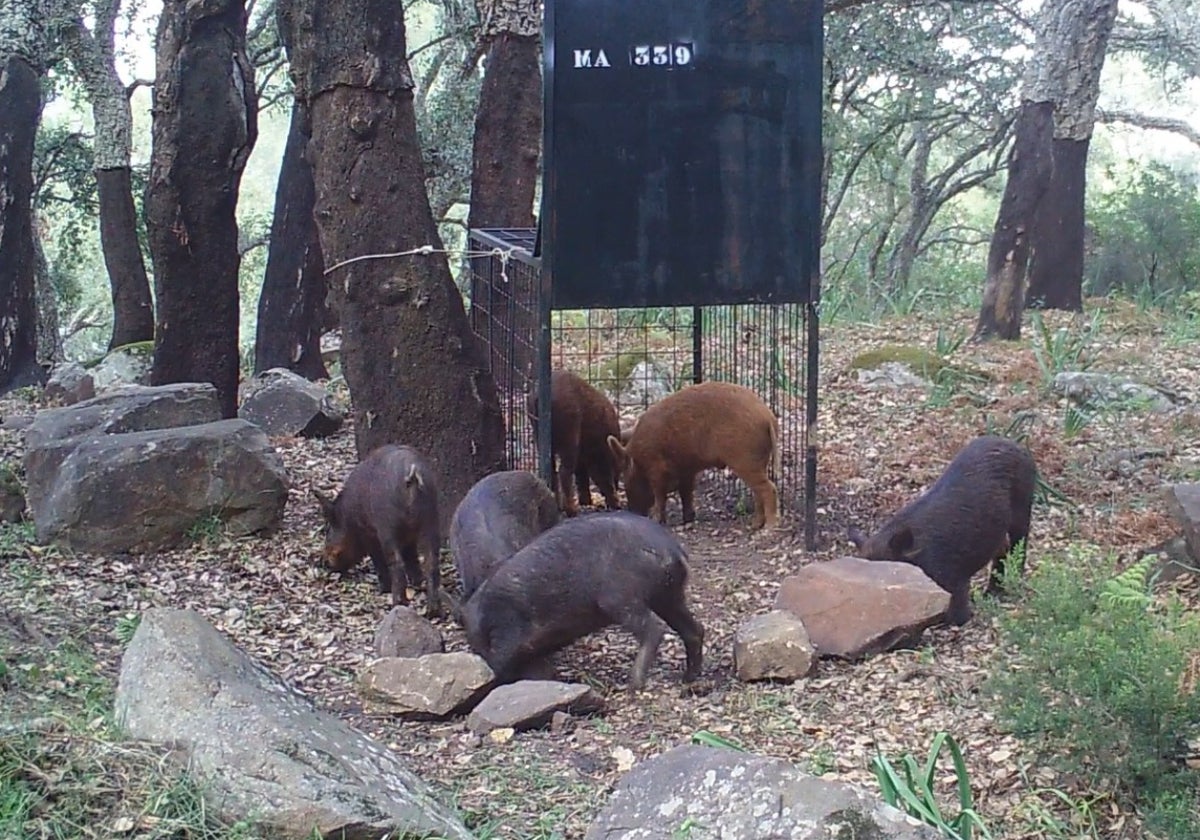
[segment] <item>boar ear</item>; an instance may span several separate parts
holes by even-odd
[[[866,541],[866,537],[860,529],[854,526],[848,527],[847,535],[849,540],[854,544],[857,549],[861,550]]]
[[[319,503],[322,514],[327,521],[331,523],[335,521],[335,500],[331,499],[314,488],[312,493]]]
[[[415,463],[411,465],[405,480],[405,484],[410,487],[415,485],[418,488],[422,486],[422,480]]]
[[[623,467],[628,463],[628,453],[626,447],[623,445],[621,440],[614,436],[610,435],[606,439],[611,452],[619,465]]]
[[[914,548],[914,535],[910,527],[904,527],[891,536],[888,543],[890,549],[896,556],[904,556],[912,553]]]

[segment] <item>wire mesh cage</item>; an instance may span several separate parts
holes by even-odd
[[[810,370],[810,345],[817,340],[809,305],[791,303],[548,311],[550,368],[574,371],[610,397],[624,425],[636,419],[650,404],[689,384],[706,380],[728,381],[747,386],[759,394],[779,419],[781,474],[772,476],[778,487],[782,515],[803,510],[810,544],[816,455],[809,439],[809,416],[815,418],[815,370]],[[529,396],[537,392],[544,306],[539,260],[534,255],[535,229],[475,229],[470,232],[471,269],[471,326],[483,345],[499,394],[506,425],[506,459],[511,469],[539,470],[537,442],[526,406]],[[718,511],[733,516],[752,505],[750,491],[727,470],[711,470],[698,481],[697,495],[710,499]]]

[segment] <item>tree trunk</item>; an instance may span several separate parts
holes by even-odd
[[[328,373],[321,357],[320,338],[332,319],[326,305],[327,286],[317,226],[313,216],[315,194],[312,169],[305,157],[310,137],[309,117],[304,103],[297,99],[293,104],[291,120],[278,180],[267,263],[259,302],[255,351],[255,373],[280,366],[312,380],[327,378]]]
[[[1081,309],[1083,259],[1085,175],[1087,152],[1094,125],[1100,77],[1117,11],[1117,0],[1048,0],[1039,12],[1037,41],[1026,68],[1021,109],[1010,165],[1020,170],[1010,173],[991,242],[984,298],[975,338],[1017,339],[1020,334],[1021,314],[1027,299],[1035,306]],[[1030,287],[1026,293],[1027,268]]]
[[[216,387],[224,417],[236,417],[239,373],[238,332],[238,233],[235,212],[241,176],[258,132],[253,70],[245,51],[246,13],[243,0],[212,0],[201,5],[183,0],[166,0],[158,25],[151,171],[145,204],[157,299],[157,331],[151,383],[210,382]]]
[[[23,45],[10,42],[33,27],[32,9],[27,20],[15,3],[14,8],[0,11],[0,92],[0,393],[44,381],[46,373],[37,365],[37,316],[35,278],[36,271],[32,221],[33,163],[34,140],[41,110],[39,72]]]
[[[475,124],[468,228],[532,228],[535,224],[533,205],[538,174],[542,126],[542,94],[540,38],[541,18],[538,0],[478,0],[479,15],[482,22],[481,43],[488,51]],[[471,318],[476,327],[488,309],[502,334],[527,333],[537,323],[505,323],[505,318],[535,317],[535,313],[520,307],[486,304],[488,296],[508,294],[503,289],[491,289],[471,273]],[[533,363],[532,348],[520,341],[513,344],[514,355],[526,350],[526,357],[507,358],[498,347],[491,361],[493,372],[506,363],[523,370]]]
[[[35,231],[34,239],[35,265],[35,296],[37,311],[37,359],[39,367],[47,371],[63,359],[63,342],[61,332],[57,295],[52,283],[50,267],[43,248],[40,235]]]
[[[67,53],[90,99],[95,127],[95,170],[97,182],[101,246],[110,284],[113,309],[113,327],[109,347],[153,340],[155,323],[151,293],[137,234],[136,213],[132,194],[131,161],[132,114],[127,94],[115,67],[113,33],[121,0],[100,0],[95,5],[95,32],[89,30],[78,13],[77,4],[61,4],[60,15],[67,22],[60,30]]]
[[[323,254],[328,265],[373,253],[402,252],[427,246],[442,249],[427,197],[413,106],[413,84],[407,59],[402,4],[386,0],[280,0],[292,48],[291,67],[297,95],[310,107],[312,134],[309,149],[316,192],[315,211]],[[483,475],[504,468],[503,423],[492,378],[486,371],[443,252],[394,258],[363,260],[334,269],[329,277],[341,323],[343,370],[353,398],[357,450],[361,458],[381,444],[403,442],[425,451],[436,466],[443,526],[468,488]]]
[[[1026,299],[1026,308],[1082,311],[1082,282],[1084,266],[1084,235],[1086,170],[1090,137],[1080,140],[1054,138],[1051,147],[1053,162],[1052,174],[1035,221],[1034,247],[1029,267],[1029,283]]]
[[[113,348],[136,342],[152,341],[154,337],[154,312],[149,283],[137,234],[136,212],[132,192],[131,167],[96,168],[101,246],[110,283],[113,311],[113,324],[109,347]]]
[[[981,311],[975,334],[976,339],[997,338],[1012,340],[1019,339],[1025,289],[1025,274],[1030,254],[1030,227],[1051,177],[1053,166],[1051,151],[1053,124],[1053,104],[1049,102],[1026,102],[1022,104],[1009,157],[1008,175],[989,250],[986,283]]]

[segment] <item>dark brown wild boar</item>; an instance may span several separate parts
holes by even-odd
[[[471,648],[486,660],[501,683],[521,678],[532,667],[542,666],[553,653],[590,634],[616,623],[639,639],[640,647],[629,677],[630,688],[642,689],[665,631],[664,622],[679,634],[686,650],[685,682],[695,680],[702,668],[703,628],[688,610],[686,592],[688,569],[686,551],[670,531],[640,515],[619,511],[590,514],[565,521],[546,531],[497,567],[462,608],[463,625]]]
[[[1037,471],[1033,457],[1025,448],[1006,438],[983,435],[966,444],[928,491],[899,510],[869,539],[855,527],[848,532],[863,557],[870,560],[908,562],[921,568],[931,579],[952,595],[947,620],[958,626],[970,619],[970,579],[991,561],[993,565],[987,589],[988,593],[998,591],[1004,574],[1003,560],[1010,548],[1028,537]]]
[[[678,490],[685,524],[695,520],[694,487],[697,475],[705,469],[727,467],[749,486],[755,498],[754,528],[778,525],[778,495],[768,469],[779,471],[778,423],[772,411],[753,390],[733,383],[710,381],[685,387],[648,408],[638,420],[626,445],[613,435],[608,438],[609,446],[620,462],[629,510],[666,522],[667,494]]]
[[[407,605],[407,585],[417,586],[421,578],[425,578],[428,615],[438,616],[442,614],[439,565],[441,544],[438,508],[438,493],[431,467],[419,451],[407,446],[385,445],[371,452],[346,478],[342,491],[332,500],[315,490],[326,524],[324,557],[329,568],[340,573],[351,569],[365,557],[370,556],[379,579],[380,593],[391,592],[393,605]],[[424,573],[420,557],[423,553],[425,562]]]
[[[601,392],[575,373],[564,370],[554,370],[551,375],[551,442],[552,458],[558,461],[553,491],[567,516],[577,515],[580,501],[590,505],[591,495],[589,480],[599,489],[609,509],[618,509],[620,505],[616,493],[616,465],[606,441],[609,435],[620,435],[620,427],[617,413],[611,401]],[[537,439],[537,396],[535,391],[527,397],[527,408]]]
[[[473,485],[456,508],[450,525],[448,539],[460,582],[462,600],[464,604],[495,568],[544,531],[557,524],[562,519],[557,504],[551,492],[537,476],[527,470],[500,471],[485,477]]]

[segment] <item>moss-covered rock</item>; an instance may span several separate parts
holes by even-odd
[[[850,371],[867,370],[875,370],[890,364],[902,365],[923,378],[935,382],[943,375],[950,375],[990,382],[992,378],[987,372],[970,366],[954,364],[938,354],[920,347],[908,345],[885,345],[859,354],[852,359],[849,365]]]

